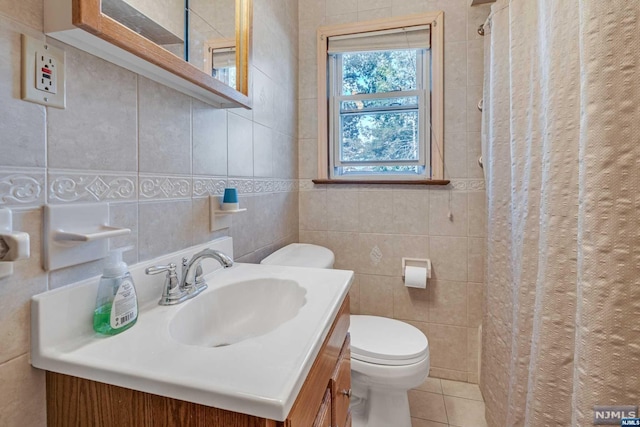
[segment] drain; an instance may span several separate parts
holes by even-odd
[[[225,347],[230,345],[230,343],[221,343],[219,344],[213,345],[212,347],[214,348]]]

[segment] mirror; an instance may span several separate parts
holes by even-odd
[[[235,0],[102,0],[101,7],[102,13],[117,21],[133,31],[151,41],[227,85],[239,91],[237,75],[239,54],[236,39],[236,27],[244,25],[236,17],[237,6]]]
[[[220,108],[252,107],[249,95],[249,80],[252,19],[252,0],[45,0],[45,31],[47,35],[81,49]]]

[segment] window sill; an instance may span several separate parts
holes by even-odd
[[[315,184],[341,185],[342,184],[374,184],[381,185],[379,184],[389,185],[387,184],[396,185],[423,185],[444,186],[449,184],[450,180],[371,180],[343,179],[339,180],[323,179],[314,179],[311,181]]]

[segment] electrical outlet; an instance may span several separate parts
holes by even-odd
[[[56,59],[47,53],[40,51],[36,51],[36,88],[39,90],[50,93],[55,94],[57,93],[57,63]]]
[[[59,108],[65,108],[66,104],[65,61],[65,52],[43,41],[22,34],[22,77],[21,81],[22,99],[44,105]]]

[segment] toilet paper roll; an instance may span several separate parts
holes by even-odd
[[[425,268],[410,266],[406,266],[405,269],[405,279],[404,277],[405,286],[414,288],[418,288],[425,289],[427,284],[427,269]]]

